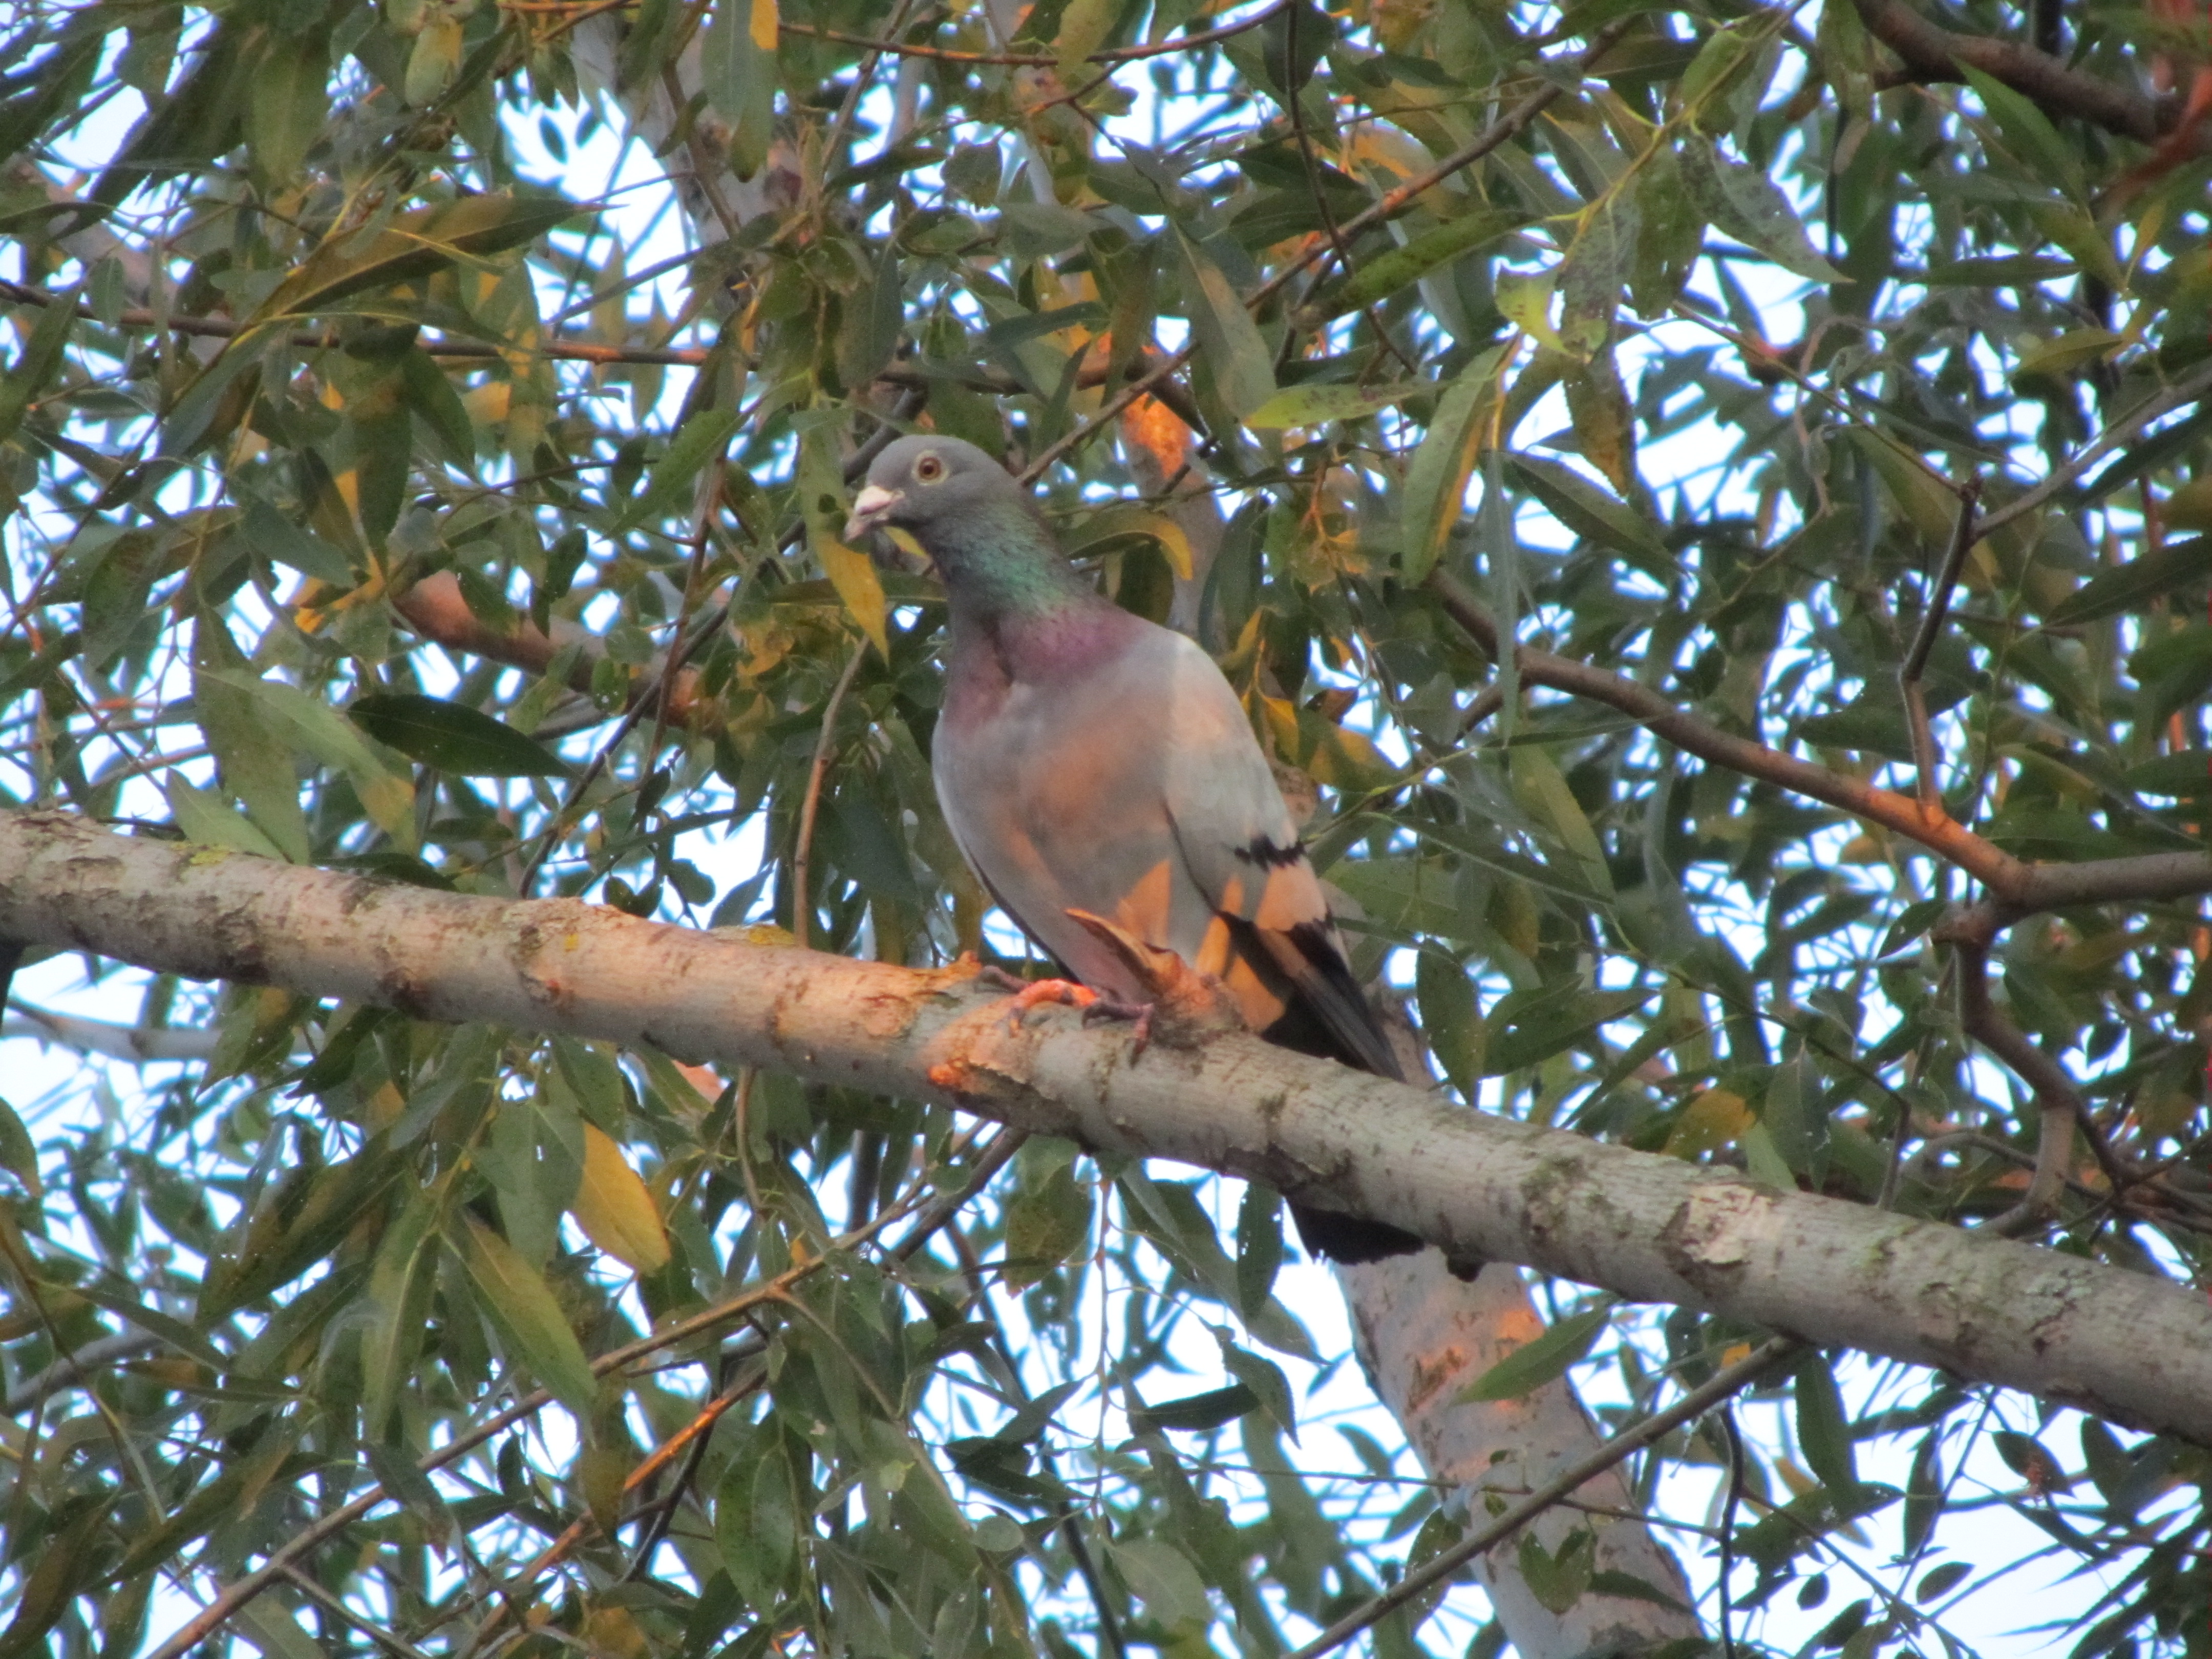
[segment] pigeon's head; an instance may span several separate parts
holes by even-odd
[[[926,433],[901,438],[888,446],[873,461],[843,530],[848,543],[878,527],[906,531],[938,560],[988,525],[1006,522],[1009,508],[1020,518],[1030,518],[1032,510],[1019,483],[983,451],[963,440]]]

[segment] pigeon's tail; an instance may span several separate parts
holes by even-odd
[[[1294,1205],[1291,1210],[1303,1243],[1310,1254],[1346,1265],[1365,1264],[1419,1251],[1427,1247],[1425,1240],[1394,1225],[1340,1212]]]
[[[1308,1254],[1325,1261],[1347,1265],[1364,1265],[1415,1253],[1428,1248],[1425,1240],[1389,1224],[1295,1204],[1290,1208]],[[1447,1253],[1445,1265],[1451,1275],[1463,1282],[1473,1283],[1486,1263],[1473,1255]]]

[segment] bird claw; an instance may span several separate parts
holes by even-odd
[[[1042,1005],[1068,1006],[1086,1011],[1102,1000],[1096,991],[1066,979],[1048,979],[1032,981],[1013,981],[1009,988],[1013,993],[1007,1015],[1008,1024],[1018,1030],[1030,1011]],[[986,975],[998,970],[986,969]]]
[[[1156,1003],[1126,1003],[1101,997],[1084,1007],[1082,1021],[1086,1025],[1102,1019],[1125,1019],[1133,1022],[1133,1049],[1130,1058],[1133,1065],[1146,1051],[1151,1043]]]
[[[1029,1011],[1043,1005],[1068,1006],[1080,1010],[1082,1023],[1087,1025],[1103,1018],[1133,1021],[1135,1049],[1131,1059],[1140,1057],[1151,1042],[1155,1004],[1131,1003],[1107,998],[1089,988],[1065,979],[1048,979],[1033,981],[1013,980],[999,970],[985,968],[980,977],[998,975],[1010,981],[1006,988],[1013,992],[1006,1018],[1010,1026],[1019,1030]]]

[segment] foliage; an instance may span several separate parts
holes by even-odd
[[[1990,869],[2202,850],[2212,528],[2203,155],[2199,30],[2185,14],[1966,1],[1948,35],[1887,4],[1541,8],[1479,0],[1291,0],[1240,13],[1045,0],[1019,15],[860,4],[270,0],[191,6],[22,8],[0,58],[13,359],[0,387],[10,627],[0,647],[8,794],[247,852],[492,895],[558,893],[916,964],[1010,950],[945,830],[927,775],[942,609],[931,580],[838,543],[846,486],[875,434],[927,422],[1036,471],[1067,543],[1125,606],[1188,624],[1217,652],[1276,757],[1319,786],[1314,852],[1356,906],[1359,966],[1402,984],[1449,1085],[1487,1108],[2187,1279],[2205,1260],[2207,923],[2169,884],[2045,915],[1978,909],[1946,813]],[[6,1650],[127,1654],[307,1528],[328,1540],[233,1624],[264,1652],[367,1651],[374,1624],[426,1652],[1057,1654],[1131,1644],[1279,1653],[1456,1530],[1401,1455],[1356,1437],[1359,1481],[1309,1474],[1292,1389],[1332,1370],[1273,1289],[1284,1246],[1272,1194],[1219,1237],[1208,1190],[1041,1143],[994,1151],[945,1111],[242,988],[211,997],[156,979],[137,1023],[208,1029],[210,1051],[93,1126],[34,1132],[0,1109],[9,1377]],[[2074,1653],[2212,1651],[2202,1450],[2081,1422],[2077,1451],[1982,1392],[1926,1377],[1856,1421],[1818,1358],[1783,1387],[1795,1432],[1759,1438],[1723,1513],[1739,1610],[1823,1602],[1834,1534],[1901,1527],[1896,1564],[1820,1630],[1815,1647],[1932,1652],[1976,1559],[1962,1467],[1988,1434],[2021,1485],[1999,1495],[2100,1581],[2064,1634]],[[617,232],[563,155],[603,118],[629,128],[676,185],[698,246],[672,276]],[[1605,1348],[1640,1398],[1745,1338],[1683,1310]],[[2082,1138],[2042,1148],[2039,1091],[1996,1064],[2024,1033],[2073,1073]],[[1520,1564],[1542,1600],[1571,1605],[1589,1571],[1537,1546]],[[1855,820],[1805,777],[1896,787],[1896,810]],[[1645,1474],[1729,1456],[1713,1426],[1662,1445]],[[1637,690],[1688,711],[1710,743],[1650,734]],[[114,1339],[93,1382],[36,1378],[61,1355]],[[1861,1479],[1857,1456],[1909,1443],[1902,1487]],[[1552,1375],[1590,1349],[1592,1320],[1523,1366]],[[1974,490],[1994,526],[1940,574]],[[713,1314],[642,1365],[627,1345]],[[759,857],[718,888],[723,836]],[[1396,1619],[1376,1650],[1422,1650]]]

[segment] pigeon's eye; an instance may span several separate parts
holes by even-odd
[[[933,453],[922,456],[915,464],[914,470],[915,477],[921,482],[927,483],[935,483],[945,476],[945,467],[942,459]]]

